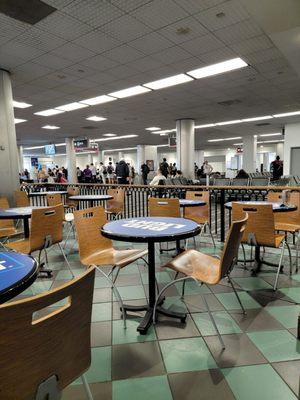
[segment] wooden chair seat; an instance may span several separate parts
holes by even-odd
[[[0,238],[13,236],[21,233],[23,232],[19,232],[13,227],[9,227],[5,228],[0,228]]]
[[[260,246],[264,246],[268,247],[279,248],[282,243],[285,239],[285,235],[283,234],[274,234],[274,240],[272,245],[269,244],[271,243],[266,242],[266,243],[262,240],[260,240],[257,244]],[[243,239],[241,243],[245,244],[249,244],[249,242],[247,238],[243,238]],[[276,228],[275,230],[277,230]]]
[[[32,253],[31,252],[30,241],[29,239],[23,239],[23,240],[12,242],[10,242],[4,245],[7,247],[17,251],[21,253],[28,254]]]
[[[199,281],[213,285],[217,284],[220,280],[221,273],[220,264],[220,260],[212,256],[190,249],[179,255],[167,263],[164,267],[170,268],[177,272],[182,273],[187,276],[193,277]]]
[[[300,231],[300,225],[298,224],[293,224],[280,222],[276,223],[275,221],[275,230],[288,232],[291,233],[295,233],[299,231]]]
[[[92,265],[105,266],[109,266],[113,265],[117,267],[122,268],[142,257],[146,256],[148,252],[147,250],[132,249],[126,250],[117,250],[113,248],[108,248],[106,249],[100,249],[96,251],[88,256],[81,259],[82,264],[87,266]]]

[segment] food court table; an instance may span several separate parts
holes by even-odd
[[[56,194],[65,195],[69,192],[65,191],[40,191],[38,192],[32,192],[28,193],[28,196],[31,197],[36,197],[50,195]]]
[[[149,292],[149,304],[142,306],[124,306],[125,310],[130,311],[147,311],[137,329],[142,334],[146,334],[148,329],[152,325],[153,309],[155,303],[156,297],[155,270],[155,243],[172,241],[176,241],[178,250],[180,247],[180,240],[195,236],[199,234],[201,229],[199,225],[192,220],[181,218],[155,217],[141,217],[137,218],[118,220],[109,222],[102,227],[101,232],[106,237],[115,240],[129,242],[148,243],[148,270]],[[176,313],[168,311],[159,306],[157,312],[167,316],[179,319],[184,322],[186,318],[186,314],[180,313]]]
[[[87,201],[89,202],[89,206],[92,207],[94,206],[94,202],[100,201],[106,201],[114,198],[112,197],[114,196],[106,195],[76,195],[74,196],[70,196],[69,199],[72,200],[82,202]]]
[[[36,261],[30,256],[11,251],[0,251],[0,304],[11,299],[19,294],[29,287],[33,283],[37,277],[38,271],[38,265]]]
[[[251,206],[254,207],[257,205],[272,205],[273,209],[273,212],[290,212],[295,211],[297,210],[297,206],[292,204],[284,204],[279,202],[257,201],[238,201],[233,203],[243,204],[251,210]],[[255,257],[256,269],[251,271],[253,275],[256,275],[261,269],[261,265],[264,264],[274,267],[272,266],[278,267],[278,265],[270,262],[268,262],[262,259],[260,253],[260,247],[262,246],[256,245],[255,248]],[[225,208],[231,210],[232,210],[232,202],[229,202],[225,204]],[[250,260],[248,261],[252,261],[254,260]]]
[[[206,205],[206,202],[198,200],[188,199],[179,199],[179,201],[180,207],[184,208],[189,207],[193,207],[202,206]]]
[[[0,219],[22,219],[24,224],[24,234],[25,238],[29,238],[29,219],[31,218],[32,212],[33,209],[46,208],[46,207],[29,206],[27,207],[20,207],[4,209],[0,209]]]

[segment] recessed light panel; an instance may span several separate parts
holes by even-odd
[[[197,79],[199,79],[223,73],[242,68],[247,66],[249,65],[240,58],[235,58],[226,61],[203,67],[187,72],[189,75]]]
[[[91,116],[86,118],[88,120],[97,122],[107,120],[107,118],[103,117],[95,116]]]
[[[149,128],[145,128],[145,130],[152,131],[156,131],[162,129],[159,127],[147,127]]]
[[[44,116],[50,116],[58,114],[64,113],[64,111],[56,109],[50,109],[46,110],[34,113],[35,115]]]
[[[103,136],[110,137],[118,136],[116,134],[112,133],[105,133],[107,134],[103,134]]]
[[[84,108],[89,106],[87,104],[83,104],[78,102],[74,102],[72,103],[67,104],[54,108],[56,109],[64,111],[72,111],[74,110]]]
[[[185,74],[179,74],[174,76],[173,76],[144,84],[142,85],[153,90],[156,90],[176,85],[188,82],[194,79]]]
[[[46,129],[53,130],[60,129],[60,127],[53,125],[46,125],[41,128]]]
[[[101,104],[109,102],[116,100],[116,98],[106,95],[103,95],[99,96],[87,99],[78,102],[81,103],[86,104],[91,106],[99,104]]]
[[[295,112],[290,112],[278,114],[272,115],[276,118],[285,117],[289,116],[300,115],[300,111],[293,111]]]
[[[226,141],[235,140],[242,139],[242,137],[231,137],[229,138],[225,138],[215,139],[211,139],[207,141],[209,142],[215,142]]]
[[[225,121],[216,123],[217,126],[223,126],[228,125],[241,123],[243,121],[239,120],[232,120],[230,121]]]
[[[243,119],[240,121],[245,122],[259,121],[262,120],[271,119],[274,117],[270,115],[265,116],[255,117]]]
[[[15,118],[14,121],[15,125],[16,124],[20,123],[25,122],[28,120],[24,119]]]
[[[20,108],[22,109],[27,108],[32,106],[33,105],[24,102],[20,102],[13,100],[13,107],[16,108]]]
[[[116,140],[130,138],[137,137],[138,135],[133,134],[131,135],[125,135],[121,136],[113,137],[106,138],[94,139],[94,142],[106,141],[111,140]]]
[[[148,89],[142,86],[135,86],[133,87],[132,87],[118,91],[111,93],[108,95],[118,98],[124,98],[140,94],[145,93],[150,91],[150,89]]]

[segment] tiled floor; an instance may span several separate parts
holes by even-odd
[[[280,275],[279,289],[275,294],[272,290],[275,274],[262,272],[258,277],[254,277],[240,265],[234,269],[232,276],[248,315],[243,315],[232,290],[225,280],[215,287],[199,287],[192,282],[187,283],[184,302],[180,300],[181,285],[177,284],[168,291],[165,307],[189,312],[186,324],[162,317],[146,336],[139,335],[136,330],[139,320],[139,315],[129,315],[125,331],[119,309],[108,283],[104,278],[97,276],[95,284],[91,339],[92,347],[92,364],[87,374],[95,400],[200,400],[204,399],[229,400],[295,400],[299,391],[300,359],[300,342],[296,338],[297,319],[300,311],[300,274],[292,276]],[[121,271],[117,283],[123,299],[130,304],[144,304],[147,291],[147,271],[143,263],[139,262]],[[51,250],[49,257],[54,273],[54,278],[50,280],[38,280],[25,294],[39,293],[52,287],[58,287],[71,277],[57,252]],[[81,400],[86,399],[80,379],[64,390],[63,400]],[[171,280],[174,273],[159,268],[172,254],[157,255],[157,277],[161,287]],[[200,293],[205,295],[227,348],[222,352],[218,338],[205,309]],[[76,250],[68,256],[76,275],[83,271]],[[209,238],[197,240],[197,248],[208,253],[213,253]],[[275,252],[265,254],[270,261],[279,260]],[[117,242],[114,246],[127,249],[131,244]],[[218,245],[217,254],[222,246]]]

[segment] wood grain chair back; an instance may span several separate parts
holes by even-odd
[[[2,230],[8,229],[15,228],[14,223],[12,219],[0,219],[0,229],[4,229]],[[5,197],[0,197],[0,208],[4,209],[8,209],[9,207],[9,203],[7,198]]]
[[[89,256],[98,251],[112,248],[112,241],[106,238],[101,234],[100,229],[106,222],[107,224],[107,219],[104,208],[101,206],[93,207],[81,210],[74,211],[74,221],[76,229],[79,247],[80,260],[84,259]]]
[[[110,212],[118,214],[119,213],[123,213],[124,209],[125,197],[125,192],[122,188],[119,188],[115,189],[108,189],[107,191],[107,195],[109,195],[113,197],[113,199],[108,200],[106,204],[106,210]]]
[[[57,193],[59,194],[48,194],[46,195],[47,203],[48,206],[56,206],[62,204],[63,204],[63,202],[61,194]]]
[[[293,211],[285,212],[280,212],[274,213],[274,215],[275,223],[279,223],[292,224],[300,225],[300,193],[298,192],[290,192],[290,197],[289,202],[292,204],[297,206],[297,210]],[[282,192],[269,192],[267,196],[267,200],[271,202],[281,203],[282,201]]]
[[[174,217],[179,218],[181,217],[180,210],[180,206],[179,199],[177,198],[158,198],[150,197],[148,200],[149,216],[154,217]]]
[[[275,225],[273,209],[271,204],[247,205],[234,202],[232,204],[232,221],[238,221],[244,219],[246,214],[248,214],[248,219],[246,227],[242,238],[242,242],[247,243],[252,236],[254,236],[257,244],[262,245],[273,247],[276,247],[275,236]]]
[[[80,376],[89,368],[91,362],[90,337],[92,302],[94,286],[95,268],[91,267],[80,276],[55,289],[36,296],[0,305],[0,323],[1,327],[0,336],[0,398],[4,400],[22,400],[35,399],[37,390],[39,385],[53,375],[57,375],[59,390],[63,389]],[[56,303],[66,298],[65,305],[60,306]],[[46,315],[42,316],[45,312],[37,313],[44,309],[50,312]],[[56,308],[47,308],[54,305]]]
[[[80,191],[78,187],[73,186],[69,186],[67,190],[67,194],[66,205],[70,207],[76,208],[78,204],[78,201],[70,199],[71,196],[76,196],[80,194]]]
[[[30,206],[30,201],[28,196],[26,192],[18,190],[19,191],[15,191],[14,194],[15,202],[17,207],[26,207]]]
[[[247,215],[241,220],[232,222],[229,232],[226,239],[220,263],[220,270],[221,274],[220,279],[224,278],[230,271],[236,262],[238,258],[238,253],[239,247],[247,225],[248,215]]]
[[[32,210],[30,238],[30,246],[31,252],[44,248],[45,242],[49,238],[51,238],[51,244],[60,243],[63,239],[63,218],[64,212],[63,205],[61,204],[56,206],[44,208],[34,209]]]
[[[197,207],[186,207],[185,210],[184,214],[185,218],[191,219],[200,224],[202,224],[206,222],[209,222],[210,218],[210,195],[209,191],[187,191],[186,194],[186,199],[191,200],[198,200],[203,201],[207,204],[206,205]]]

